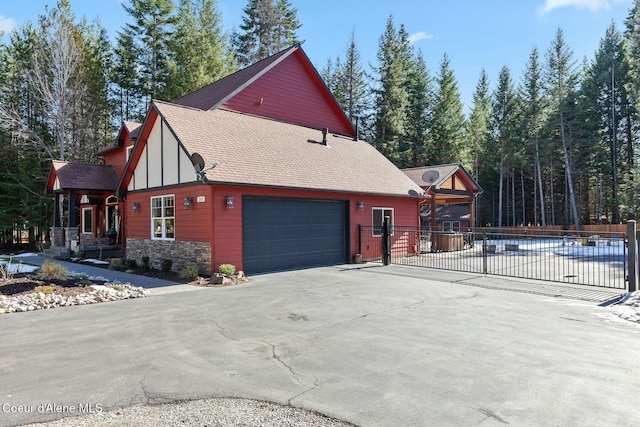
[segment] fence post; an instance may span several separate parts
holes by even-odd
[[[636,231],[636,220],[629,220],[627,224],[628,258],[628,292],[635,292],[638,288],[638,267]]]
[[[482,246],[483,266],[483,274],[487,275],[487,239],[486,234],[487,233],[483,232],[482,237],[483,242]]]
[[[382,246],[382,255],[383,265],[389,265],[391,260],[391,251],[390,236],[391,232],[390,227],[390,216],[385,216],[383,221]]]

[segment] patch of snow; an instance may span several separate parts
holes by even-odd
[[[14,255],[10,256],[13,258],[30,257],[34,257],[39,255],[35,253],[21,253],[23,254]]]
[[[102,265],[109,265],[110,263],[109,261],[94,259],[90,259],[84,259],[83,261],[84,263]]]
[[[626,322],[631,322],[640,327],[640,291],[634,291],[636,292],[626,293],[620,301],[616,303],[606,307],[608,312],[605,317],[611,320]]]
[[[5,269],[7,273],[11,274],[22,273],[29,273],[33,272],[40,267],[27,264],[23,264],[20,262],[16,263],[9,260],[4,259],[0,259],[0,265]]]

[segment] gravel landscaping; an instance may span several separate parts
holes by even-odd
[[[201,400],[142,406],[134,406],[111,411],[98,412],[88,415],[75,416],[43,423],[28,425],[35,427],[45,426],[52,427],[136,427],[203,426],[211,427],[218,426],[302,426],[334,427],[353,426],[352,424],[324,416],[320,414],[302,409],[273,403],[233,398],[213,398]]]

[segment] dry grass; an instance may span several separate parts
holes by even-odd
[[[47,261],[42,264],[41,268],[36,271],[36,277],[41,280],[64,280],[68,278],[68,270],[61,264],[49,261]]]

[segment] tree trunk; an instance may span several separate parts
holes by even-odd
[[[561,134],[564,154],[566,175],[568,185],[570,205],[571,205],[571,212],[576,229],[576,231],[580,231],[580,223],[577,210],[573,185],[572,173],[572,169],[565,134],[565,129],[562,111],[560,114],[561,126]]]

